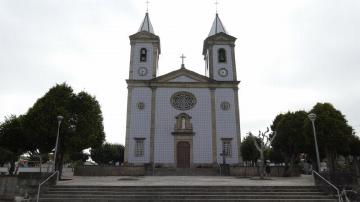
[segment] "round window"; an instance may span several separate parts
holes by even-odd
[[[230,103],[226,101],[225,101],[221,103],[220,106],[222,110],[227,111],[230,109]]]
[[[195,106],[197,101],[195,96],[191,93],[183,91],[181,92],[177,92],[171,96],[170,101],[171,105],[176,109],[181,110],[188,110],[194,107]]]
[[[143,110],[145,108],[145,104],[143,102],[139,102],[137,103],[137,107],[139,110]]]

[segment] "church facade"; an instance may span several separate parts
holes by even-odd
[[[227,33],[218,15],[216,15],[208,37],[204,41],[203,51],[206,67],[206,75],[201,75],[188,69],[182,63],[181,68],[161,76],[158,75],[158,63],[160,52],[160,37],[155,34],[147,12],[138,32],[130,36],[131,47],[129,77],[127,81],[128,89],[128,94],[125,153],[125,163],[129,165],[144,165],[148,164],[166,167],[188,168],[200,166],[215,166],[226,158],[226,162],[230,164],[238,164],[240,160],[240,125],[239,118],[238,85],[234,50],[236,38]]]

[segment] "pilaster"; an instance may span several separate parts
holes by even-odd
[[[215,94],[215,88],[210,88],[210,92],[211,106],[211,128],[212,134],[211,132],[212,142],[212,157],[213,163],[217,163],[217,142],[216,125],[216,111]]]
[[[129,86],[128,87],[127,107],[126,130],[125,148],[124,158],[124,162],[128,162],[129,156],[129,142],[130,140],[129,135],[130,129],[131,111],[131,105],[132,95],[133,87]]]
[[[156,87],[152,87],[151,90],[152,90],[151,97],[151,115],[150,122],[151,120],[150,133],[150,162],[152,163],[156,162],[153,160],[155,160],[154,156],[155,146],[154,137],[155,139],[155,121],[156,103]]]

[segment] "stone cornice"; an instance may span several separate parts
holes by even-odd
[[[153,88],[153,87],[174,88],[238,88],[238,83],[239,85],[240,81],[224,81],[204,82],[160,82],[145,80],[126,80],[128,87],[148,87]]]
[[[204,41],[203,50],[203,55],[205,55],[206,51],[210,45],[211,46],[217,44],[223,45],[227,45],[234,46],[234,44],[236,40],[236,38],[232,36],[225,33],[221,32],[206,38]]]

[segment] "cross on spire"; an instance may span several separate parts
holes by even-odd
[[[148,12],[148,6],[150,2],[148,0],[144,3],[146,3],[146,12]]]
[[[182,60],[181,68],[185,68],[184,61],[184,59],[186,58],[183,53],[180,57]]]
[[[219,4],[217,0],[216,0],[214,4],[215,4],[216,8],[216,15],[218,12],[218,4]]]

